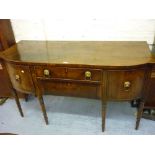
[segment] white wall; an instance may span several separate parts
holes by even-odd
[[[13,19],[11,20],[15,36],[17,42],[20,40],[115,40],[113,41],[118,40],[143,41],[143,40],[148,42],[148,44],[153,44],[155,37],[155,20],[148,20],[144,19],[140,20],[125,20],[103,19],[82,20],[78,19],[69,20],[57,19],[49,19],[25,20]]]

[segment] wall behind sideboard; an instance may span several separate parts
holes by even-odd
[[[11,21],[15,36],[17,42],[21,40],[113,40],[115,41],[120,40],[124,41],[128,40],[135,41],[147,41],[150,46],[154,43],[155,35],[155,19],[149,20],[143,19],[135,20],[137,19],[127,20],[103,19],[80,20],[80,19],[67,20],[61,19],[42,19],[28,20],[12,19]]]

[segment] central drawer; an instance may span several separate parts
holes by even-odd
[[[100,98],[101,96],[101,89],[100,84],[102,80],[102,70],[98,69],[78,68],[63,67],[49,66],[46,65],[42,66],[35,66],[35,68],[34,68],[38,84],[40,89],[43,94],[51,94],[55,95],[72,96],[82,97],[95,98]]]
[[[35,66],[35,72],[37,77],[44,78],[49,78],[54,79],[56,78],[60,79],[64,79],[79,80],[96,81],[98,82],[102,80],[102,70],[98,69],[79,68],[72,68],[62,67],[46,66]]]

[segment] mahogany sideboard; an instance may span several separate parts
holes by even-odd
[[[155,73],[154,69],[155,63],[154,55],[152,55],[146,42],[140,41],[67,41],[21,41],[19,42],[3,52],[1,52],[0,57],[4,60],[7,71],[10,78],[10,88],[13,90],[16,102],[20,112],[21,116],[23,116],[22,110],[17,93],[17,91],[24,93],[34,94],[38,98],[46,124],[48,124],[48,119],[45,106],[43,99],[43,94],[65,95],[72,96],[101,99],[102,109],[102,131],[105,131],[105,125],[107,101],[127,101],[138,100],[140,105],[138,110],[135,129],[138,129],[144,106],[146,99],[148,96],[149,84],[148,84],[151,78]]]

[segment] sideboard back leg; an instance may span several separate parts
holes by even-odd
[[[28,94],[24,94],[25,102],[28,102]]]
[[[106,112],[107,102],[103,100],[102,101],[102,132],[106,131],[105,130],[105,126],[106,116]]]
[[[144,102],[140,100],[136,101],[140,103],[139,104],[137,116],[136,121],[136,125],[135,129],[138,130],[140,122],[143,112],[144,106]]]
[[[39,95],[37,96],[41,107],[41,109],[43,113],[44,118],[45,120],[47,126],[48,124],[48,119],[45,106],[44,101],[42,95]]]
[[[23,111],[22,110],[19,100],[16,90],[13,88],[12,87],[13,94],[15,98],[16,103],[19,110],[21,116],[24,117]]]

